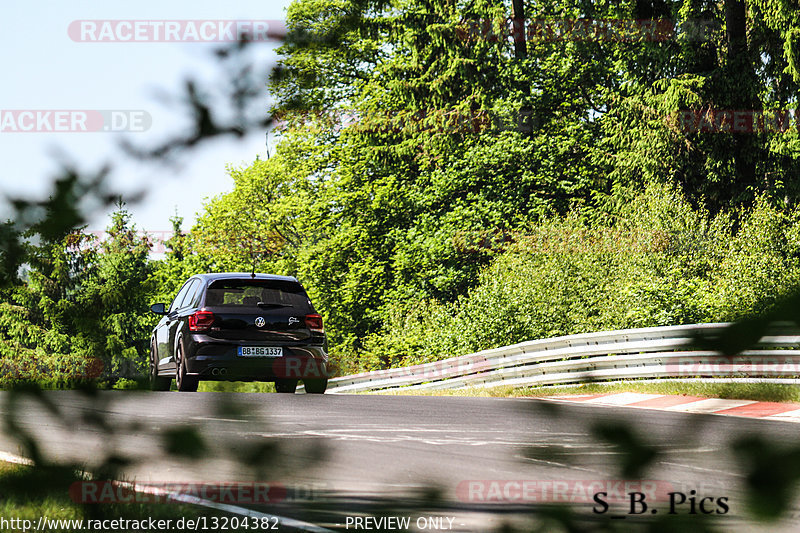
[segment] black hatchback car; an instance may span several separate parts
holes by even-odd
[[[321,317],[315,310],[304,289],[295,277],[244,273],[197,274],[186,281],[169,307],[162,303],[153,304],[150,311],[163,316],[153,331],[151,342],[150,373],[153,390],[168,390],[174,377],[179,391],[196,391],[200,380],[251,381],[274,381],[277,392],[294,393],[300,379],[308,393],[324,393],[327,386],[327,344]]]

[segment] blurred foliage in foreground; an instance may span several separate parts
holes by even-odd
[[[46,202],[14,201],[16,217],[0,228],[3,303],[0,309],[0,348],[7,379],[62,380],[135,374],[146,361],[149,299],[167,300],[186,276],[197,271],[246,269],[256,256],[257,269],[299,275],[325,316],[342,370],[415,362],[528,338],[592,329],[751,317],[747,325],[760,324],[761,310],[776,316],[792,308],[783,297],[798,286],[796,186],[798,147],[796,131],[731,135],[684,131],[673,121],[681,110],[780,108],[793,102],[797,87],[798,18],[787,1],[729,0],[722,5],[702,2],[539,3],[529,17],[672,18],[684,23],[696,16],[712,20],[705,39],[656,42],[531,42],[529,59],[516,62],[509,39],[456,39],[464,20],[505,20],[504,4],[478,0],[465,6],[450,1],[300,0],[291,6],[284,64],[272,80],[283,112],[297,111],[298,102],[310,103],[311,111],[327,111],[346,104],[372,121],[344,130],[323,115],[290,116],[277,156],[231,172],[236,188],[211,202],[188,236],[177,234],[163,263],[147,261],[148,242],[136,236],[123,209],[112,217],[109,241],[95,245],[80,229],[85,221],[80,209],[87,197],[105,206],[115,197],[103,189],[104,170],[91,177],[67,171]],[[754,516],[770,521],[791,510],[800,473],[800,448],[753,434],[733,442]],[[616,449],[607,466],[633,478],[644,475],[664,451],[624,422],[596,422],[591,440]],[[267,121],[217,123],[194,83],[187,82],[187,99],[196,128],[163,146],[130,152],[149,158],[168,157],[221,134],[237,136]],[[53,398],[33,388],[5,395],[6,431],[36,464],[32,479],[52,467],[72,476],[81,465],[52,465],[19,418],[26,410],[17,399],[28,393],[64,422]],[[89,392],[89,409],[79,409],[72,429],[86,426],[111,438],[124,417],[107,418],[111,396]],[[275,459],[274,442],[254,439],[237,457],[252,475],[266,477],[272,467],[255,461]],[[210,444],[196,428],[178,426],[162,431],[167,454]],[[107,438],[95,474],[99,480],[119,476],[130,459],[114,452],[119,440]],[[514,116],[529,109],[535,129],[475,129],[472,118]],[[535,510],[566,531],[591,530],[566,509]],[[654,531],[700,529],[707,524],[691,516],[670,524],[662,516],[642,525]],[[437,119],[461,113],[472,119],[442,128]],[[236,98],[259,93],[235,84],[244,77],[229,76]],[[745,348],[748,337],[733,330],[730,346]],[[595,522],[595,530],[623,529],[612,522]],[[223,439],[221,456],[236,449]],[[155,393],[135,401],[161,400]],[[694,433],[696,424],[675,429]],[[35,493],[47,495],[41,481]]]

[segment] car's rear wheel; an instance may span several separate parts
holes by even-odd
[[[297,379],[282,379],[276,379],[275,386],[276,392],[281,393],[295,393],[298,382]]]
[[[157,358],[155,350],[151,346],[150,365],[150,379],[151,389],[154,391],[169,391],[172,379],[168,377],[158,376]]]
[[[196,392],[199,384],[199,378],[196,376],[191,376],[187,374],[186,365],[182,354],[182,350],[179,346],[176,352],[176,382],[178,391],[185,392]]]
[[[324,378],[322,379],[310,379],[304,380],[304,387],[306,392],[312,394],[322,394],[326,391],[328,380]]]

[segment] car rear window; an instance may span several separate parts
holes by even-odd
[[[207,289],[205,305],[211,307],[258,307],[262,309],[273,309],[289,308],[298,313],[312,313],[312,306],[304,290],[300,284],[295,282],[274,280],[242,279],[227,279],[212,282]]]

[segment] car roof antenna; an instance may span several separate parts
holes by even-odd
[[[255,268],[256,266],[256,258],[258,254],[264,254],[268,253],[268,250],[251,250],[250,254],[251,254],[252,261],[251,278],[254,279],[256,278]]]

